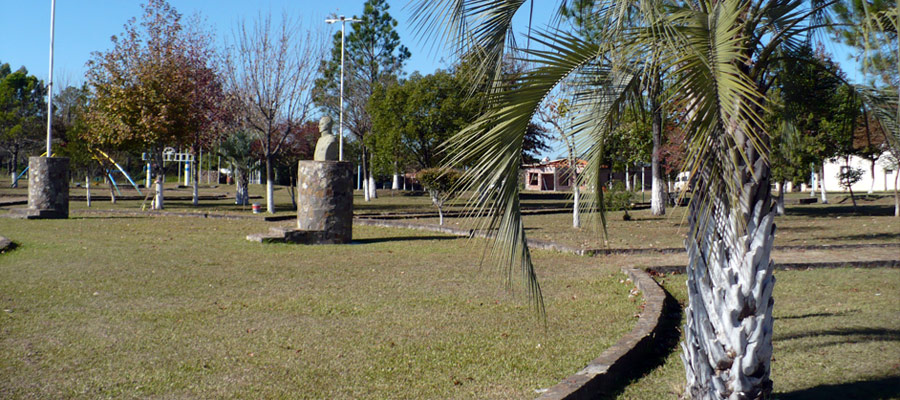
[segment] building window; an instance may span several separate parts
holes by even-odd
[[[537,186],[539,182],[539,179],[538,174],[534,173],[529,173],[529,185],[532,186]]]

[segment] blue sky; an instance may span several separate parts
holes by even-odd
[[[91,52],[107,50],[110,46],[110,36],[121,33],[128,18],[139,16],[141,0],[57,0],[54,73],[57,84],[74,84],[81,81]],[[321,23],[331,33],[340,27],[336,25],[326,25],[323,20],[332,13],[348,15],[361,14],[364,0],[170,0],[171,4],[183,14],[188,15],[200,12],[220,40],[231,35],[232,27],[242,18],[253,19],[259,12],[278,14],[284,10],[301,17],[308,26]],[[49,62],[49,38],[50,0],[19,0],[4,2],[0,16],[0,27],[3,38],[0,42],[0,62],[9,63],[14,70],[23,65],[41,79],[47,79]],[[447,66],[447,57],[437,48],[416,38],[410,22],[410,10],[406,8],[408,0],[389,0],[391,14],[399,23],[397,29],[403,43],[410,48],[412,54],[407,70],[428,73]],[[849,62],[846,50],[832,45],[828,47],[853,80],[860,80],[855,63]],[[534,22],[536,26],[548,20],[552,7],[558,1],[534,0]],[[527,29],[529,7],[523,7],[516,16],[515,25],[520,33]]]
[[[85,70],[84,66],[93,51],[104,51],[110,48],[110,36],[121,33],[127,20],[140,14],[142,0],[57,0],[55,35],[54,78],[60,84],[80,82]],[[365,0],[256,0],[168,0],[184,16],[200,12],[219,39],[230,38],[233,26],[242,18],[253,19],[261,12],[278,15],[284,10],[302,18],[307,26],[322,24],[328,33],[340,29],[338,24],[328,25],[323,21],[329,14],[360,15]],[[50,0],[4,1],[0,15],[0,28],[3,32],[0,42],[0,62],[9,63],[14,70],[23,65],[34,75],[46,80],[49,68],[49,50]],[[445,68],[449,60],[441,61],[446,56],[429,42],[422,42],[415,37],[410,21],[410,11],[404,8],[409,0],[389,0],[391,14],[398,22],[397,30],[404,45],[410,48],[412,55],[406,70],[428,73],[438,68]],[[535,21],[541,21],[540,14],[549,15],[552,1],[538,0],[535,4]],[[517,25],[527,29],[527,7],[517,15]]]

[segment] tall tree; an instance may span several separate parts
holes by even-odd
[[[494,252],[503,266],[518,267],[540,310],[540,290],[525,240],[525,229],[520,216],[516,179],[520,148],[526,128],[543,99],[561,82],[573,75],[591,84],[590,95],[577,105],[591,111],[581,113],[574,123],[576,135],[587,144],[586,182],[599,195],[603,139],[617,124],[627,104],[642,101],[642,81],[661,73],[660,82],[673,82],[661,105],[686,110],[682,123],[686,147],[686,169],[691,172],[692,197],[689,212],[687,284],[689,298],[684,329],[683,358],[686,374],[686,395],[695,399],[766,398],[771,394],[770,362],[772,354],[774,265],[770,258],[775,232],[770,185],[769,138],[763,117],[768,107],[766,95],[771,86],[776,49],[799,47],[826,5],[798,0],[709,0],[668,2],[664,7],[656,0],[603,0],[588,15],[601,30],[602,41],[590,41],[557,28],[531,37],[544,48],[528,51],[534,68],[510,91],[501,86],[487,99],[488,110],[472,125],[450,140],[458,151],[451,161],[472,163],[463,178],[472,194],[470,204],[488,215],[502,250]],[[413,12],[425,32],[443,34],[454,47],[483,61],[485,71],[495,71],[505,49],[511,21],[523,1],[491,0],[419,0]]]
[[[474,120],[480,107],[479,99],[466,96],[466,85],[459,76],[447,71],[438,70],[432,74],[424,76],[414,73],[400,84],[388,86],[378,86],[369,101],[368,110],[372,120],[371,138],[375,139],[369,146],[376,164],[395,173],[407,166],[416,171],[441,165],[444,155],[439,148],[446,140]]]
[[[227,73],[231,90],[241,97],[240,103],[245,107],[240,114],[248,125],[260,138],[266,166],[266,201],[268,213],[275,213],[274,194],[274,169],[276,160],[288,139],[310,115],[313,97],[311,91],[316,69],[323,55],[321,31],[316,29],[309,30],[298,20],[283,13],[280,23],[273,23],[271,15],[261,15],[252,23],[240,22],[234,33],[234,43]]]
[[[372,131],[372,120],[366,108],[369,99],[374,93],[378,85],[390,86],[402,75],[405,62],[410,56],[409,50],[401,44],[399,35],[395,30],[397,22],[388,12],[389,6],[385,0],[366,0],[362,15],[352,17],[361,21],[352,23],[343,45],[344,55],[344,116],[345,126],[362,145],[362,165],[366,200],[375,195],[374,178],[372,171],[373,162],[370,146],[372,141],[366,138]],[[335,117],[340,114],[341,38],[341,31],[334,34],[331,58],[322,62],[319,69],[321,76],[315,83],[315,101],[317,105]]]
[[[13,187],[17,187],[18,167],[20,154],[31,149],[41,139],[41,132],[46,129],[46,106],[44,98],[46,94],[46,89],[43,82],[34,76],[29,74],[25,66],[12,73],[8,62],[0,65],[0,144],[11,157],[9,168]]]
[[[84,130],[85,139],[94,146],[128,148],[136,150],[148,149],[155,163],[155,174],[160,178],[163,174],[163,149],[168,146],[194,145],[197,135],[209,130],[216,124],[214,109],[220,101],[221,85],[217,78],[208,46],[210,42],[197,20],[183,24],[181,14],[164,0],[150,0],[142,6],[143,12],[139,21],[133,18],[127,22],[123,35],[112,37],[113,48],[106,52],[95,52],[88,63],[87,82],[90,92],[89,106],[85,116],[88,129]],[[163,209],[163,182],[158,178],[153,208]]]

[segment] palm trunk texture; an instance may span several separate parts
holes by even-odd
[[[691,236],[686,242],[689,259],[687,284],[689,299],[686,315],[682,358],[686,369],[687,393],[691,399],[765,399],[771,392],[770,365],[772,356],[774,265],[770,258],[775,235],[774,212],[769,185],[768,167],[762,159],[754,161],[755,178],[751,176],[750,170],[746,165],[737,175],[743,191],[738,204],[720,190],[709,190],[700,198],[692,202],[689,217]]]

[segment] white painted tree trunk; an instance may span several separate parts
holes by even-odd
[[[825,185],[824,180],[825,176],[824,169],[824,163],[820,165],[819,180],[818,178],[821,198],[821,204],[827,204],[828,202],[827,198]]]
[[[165,178],[163,176],[158,174],[156,181],[156,188],[154,200],[151,208],[155,210],[162,210],[164,207],[163,182],[161,181]]]
[[[657,174],[658,169],[653,172],[651,186],[651,211],[653,215],[658,216],[665,215],[666,208],[665,199],[665,183],[662,178],[662,177]]]
[[[577,228],[581,227],[580,212],[580,189],[578,186],[577,180],[573,188],[573,198],[574,202],[573,209],[573,227]]]
[[[629,171],[629,167],[627,163],[626,162],[625,169],[625,183],[626,189],[627,191],[631,191],[632,189]]]
[[[778,197],[776,203],[776,211],[777,215],[785,215],[785,183],[780,181],[777,185],[778,193]]]
[[[373,175],[369,175],[368,179],[369,199],[373,199],[377,198],[376,185],[376,183]]]
[[[816,189],[816,185],[817,185],[819,181],[817,178],[817,174],[815,170],[815,168],[811,168],[811,173],[810,178],[811,176],[810,189],[810,197],[813,198],[815,197]]]
[[[752,209],[738,205],[729,206],[727,199],[710,196],[712,211],[707,214],[692,202],[691,227],[699,232],[686,242],[689,259],[687,278],[689,304],[685,311],[686,317],[682,358],[686,369],[687,393],[692,399],[764,399],[771,393],[770,367],[772,353],[774,266],[770,255],[775,236],[774,214],[770,206],[770,194],[755,193],[749,197],[753,205]],[[767,186],[756,191],[769,190]]]
[[[362,188],[364,195],[364,200],[367,202],[371,200],[370,197],[370,192],[368,188],[369,184],[369,183],[368,179],[364,177],[362,180]]]
[[[87,174],[85,179],[86,183],[86,202],[87,207],[91,207],[91,186],[90,188],[91,179],[90,174]]]
[[[267,177],[266,186],[266,202],[267,212],[271,214],[275,212],[274,193],[274,182],[271,177]]]
[[[400,176],[396,171],[393,175],[392,185],[391,189],[394,190],[400,190]]]
[[[17,177],[18,175],[16,170],[14,169],[13,169],[11,175],[10,173],[12,185],[11,183],[11,188],[17,188],[18,186],[17,182]]]

